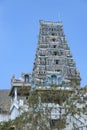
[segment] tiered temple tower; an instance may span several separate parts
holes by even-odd
[[[64,83],[65,87],[71,87],[71,82],[73,81],[78,83],[79,86],[80,84],[80,75],[78,71],[77,70],[76,65],[74,61],[65,37],[62,23],[60,22],[54,22],[44,21],[40,21],[40,30],[39,34],[38,47],[37,47],[35,60],[32,75],[32,81],[33,87],[36,87],[41,86],[39,87],[48,86],[46,87],[54,85],[57,86],[62,86]]]

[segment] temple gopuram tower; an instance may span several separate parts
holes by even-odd
[[[56,22],[44,21],[40,21],[40,27],[38,43],[34,64],[32,75],[32,83],[33,87],[41,87],[46,86],[44,87],[49,87],[54,85],[55,86],[72,87],[72,81],[78,83],[79,86],[80,84],[80,80],[81,80],[79,72],[77,70],[75,62],[73,59],[72,54],[71,54],[69,46],[68,46],[66,38],[64,34],[63,26],[61,22]]]

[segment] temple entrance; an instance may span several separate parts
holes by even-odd
[[[57,76],[56,75],[52,75],[51,77],[52,85],[57,85]]]

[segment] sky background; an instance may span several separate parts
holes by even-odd
[[[12,75],[15,74],[16,77],[19,78],[22,72],[28,72],[32,73],[32,70],[35,56],[36,52],[36,48],[38,43],[39,27],[39,20],[54,21],[54,22],[58,21],[62,21],[65,35],[69,45],[71,52],[76,63],[76,65],[80,73],[82,79],[81,84],[81,86],[85,86],[87,83],[87,0],[0,0],[0,89],[10,89],[11,86],[10,83]]]

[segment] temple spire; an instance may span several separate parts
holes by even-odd
[[[78,71],[77,70],[75,61],[74,61],[67,42],[64,32],[63,26],[61,22],[60,22],[42,21],[41,19],[40,24],[40,29],[38,42],[38,46],[36,51],[36,55],[35,59],[34,64],[32,75],[32,79],[34,87],[35,86],[53,86],[51,85],[61,86],[64,82],[68,82],[67,85],[69,87],[71,86],[70,83],[71,82],[75,80],[80,86],[80,75]]]

